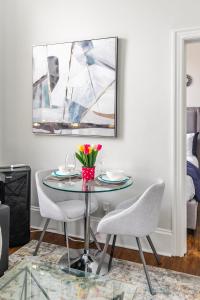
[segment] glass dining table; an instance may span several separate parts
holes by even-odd
[[[95,251],[90,251],[90,204],[92,200],[91,196],[96,193],[103,193],[115,191],[119,191],[125,189],[129,187],[133,184],[133,180],[131,176],[128,176],[127,180],[119,183],[106,183],[99,180],[98,177],[90,181],[86,181],[82,180],[81,176],[72,177],[69,179],[56,177],[51,174],[43,179],[43,184],[50,188],[62,191],[68,192],[79,193],[84,194],[85,206],[85,221],[84,248],[80,256],[73,260],[70,267],[74,269],[77,269],[82,271],[96,273],[96,272],[100,258],[101,253],[99,250]],[[102,268],[102,271],[105,275],[105,268]]]

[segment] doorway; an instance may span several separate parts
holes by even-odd
[[[173,155],[174,169],[173,173],[174,185],[174,198],[172,201],[172,221],[173,243],[173,255],[182,256],[187,253],[187,217],[186,194],[186,160],[186,137],[187,127],[186,123],[187,119],[186,114],[186,109],[187,105],[186,100],[187,96],[186,91],[186,47],[188,43],[200,42],[200,28],[194,28],[196,29],[180,30],[173,31],[172,40],[173,38],[172,46],[173,44],[172,75],[173,80],[172,91],[172,101],[173,131],[174,142]]]
[[[200,41],[190,41],[185,43],[185,62],[186,94],[185,92],[186,100],[186,169],[186,208],[187,216],[186,220],[187,236],[187,254],[198,252],[200,250],[198,245],[199,235],[199,229],[200,207],[199,203],[200,201],[200,134],[199,136],[200,128]]]

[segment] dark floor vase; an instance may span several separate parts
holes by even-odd
[[[23,167],[21,168],[12,169],[10,168],[0,168],[0,180],[4,183],[1,189],[0,199],[2,202],[10,207],[10,241],[9,243],[10,247],[20,246],[26,244],[30,239],[30,185],[31,171],[29,167]]]

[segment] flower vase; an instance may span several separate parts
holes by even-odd
[[[82,167],[82,179],[86,181],[93,180],[94,180],[95,176],[95,167]]]

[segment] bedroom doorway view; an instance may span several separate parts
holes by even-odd
[[[187,255],[194,254],[200,257],[200,186],[200,133],[199,135],[200,127],[200,41],[193,41],[185,44],[186,56],[186,107],[186,131],[187,129],[186,146],[187,172],[186,181],[186,198],[187,220]]]

